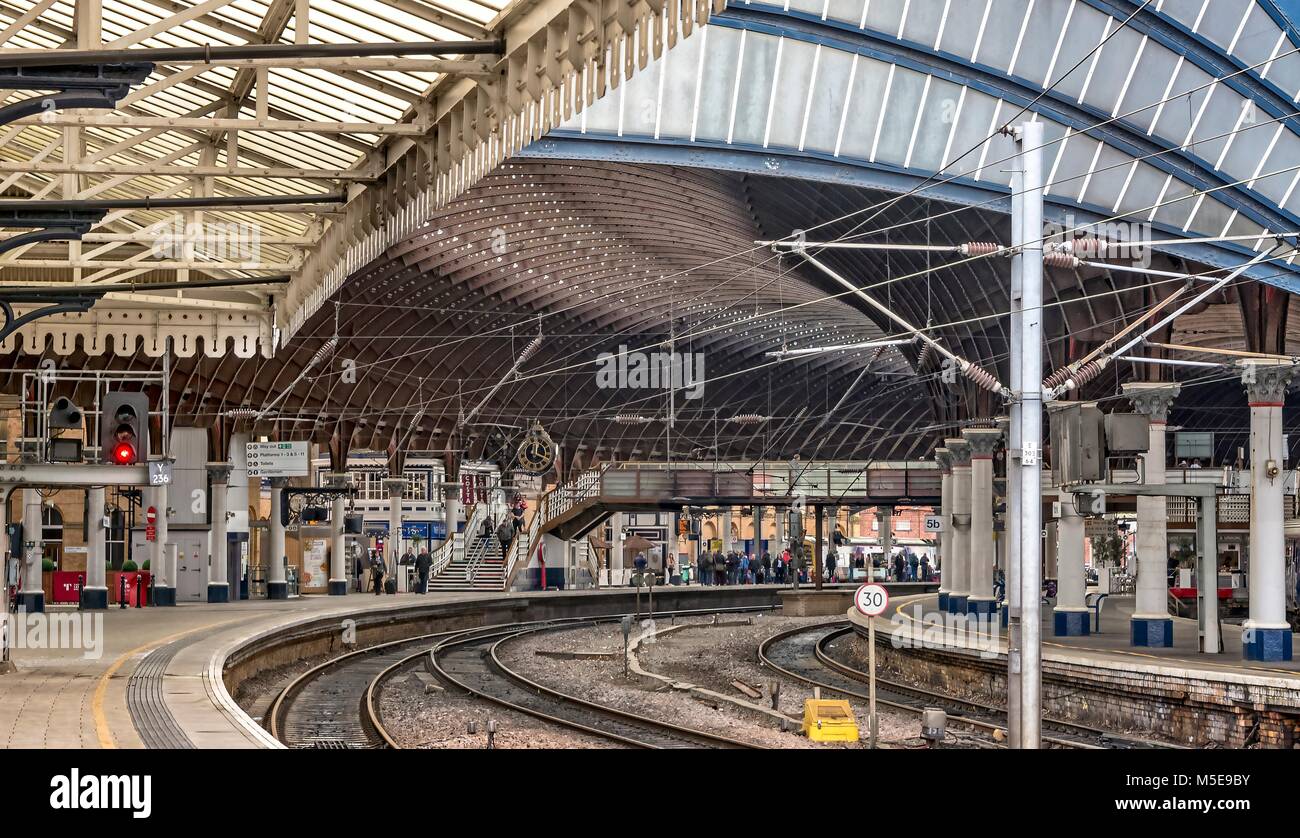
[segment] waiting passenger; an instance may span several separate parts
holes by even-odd
[[[713,567],[715,574],[715,584],[720,586],[726,584],[727,566],[727,561],[721,551],[717,551],[714,555]]]
[[[828,550],[825,559],[826,576],[828,581],[836,581],[836,569],[837,563],[836,550],[833,548]]]
[[[427,594],[432,559],[430,554],[427,549],[423,549],[415,560],[415,566],[419,580],[419,593],[423,594]]]
[[[762,558],[761,566],[762,570],[762,579],[760,579],[760,585],[764,582],[770,582],[772,579],[772,558],[769,552],[764,552]]]
[[[371,578],[374,588],[375,595],[380,595],[383,591],[383,584],[386,571],[386,564],[381,554],[377,551],[372,554],[370,562]]]
[[[739,584],[749,584],[750,560],[748,553],[742,553],[739,558]]]

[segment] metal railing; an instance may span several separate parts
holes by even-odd
[[[461,556],[465,554],[467,542],[466,538],[481,528],[483,520],[487,513],[487,502],[480,502],[475,504],[467,521],[463,533],[449,533],[443,544],[438,547],[432,555],[433,562],[430,572],[430,578],[434,577],[444,571],[454,558],[459,547]]]

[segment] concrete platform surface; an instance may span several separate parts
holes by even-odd
[[[99,612],[51,609],[49,614],[62,621],[89,618],[80,625],[82,644],[75,648],[19,648],[40,629],[34,616],[16,624],[15,671],[0,675],[0,748],[143,748],[142,728],[151,731],[150,742],[165,738],[169,727],[178,727],[195,747],[255,747],[267,745],[264,732],[252,728],[219,696],[220,671],[212,668],[216,656],[266,631],[302,620],[435,602],[500,597],[500,592],[391,595],[351,594],[345,597],[312,596],[277,602],[254,600],[225,604],[184,604],[171,608],[115,609]],[[145,662],[160,677],[144,678],[140,669]],[[128,690],[140,691],[128,702]]]

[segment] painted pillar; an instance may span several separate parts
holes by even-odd
[[[287,485],[287,480],[283,478],[273,478],[270,482],[270,504],[269,523],[270,541],[266,572],[266,584],[267,598],[273,600],[283,600],[288,598],[288,591],[286,573],[286,529],[282,519],[283,509],[282,491]]]
[[[45,605],[42,574],[43,545],[42,536],[43,531],[41,498],[35,489],[23,489],[23,535],[24,541],[21,552],[24,558],[24,573],[20,606],[30,613],[43,612]]]
[[[733,551],[732,530],[734,511],[733,507],[727,507],[721,511],[720,520],[720,525],[722,542],[722,549],[724,554]]]
[[[877,521],[877,534],[882,553],[882,557],[887,567],[892,567],[891,555],[893,548],[892,527],[893,507],[878,507],[875,513]]]
[[[348,575],[345,529],[346,507],[346,497],[341,494],[333,496],[330,521],[331,531],[329,590],[329,596],[343,596],[347,595]],[[347,488],[350,484],[350,477],[346,474],[332,474],[329,479],[330,485],[336,488]]]
[[[454,540],[457,530],[461,513],[460,494],[461,488],[458,481],[450,479],[442,484],[444,495],[444,518],[447,540]]]
[[[86,609],[104,609],[108,608],[109,594],[106,581],[106,564],[105,531],[103,525],[105,505],[105,489],[101,486],[87,489],[87,516],[86,527],[88,535],[86,577],[81,596],[81,606]]]
[[[207,588],[207,602],[212,603],[227,603],[231,597],[227,570],[229,553],[227,533],[229,517],[227,513],[231,467],[225,463],[210,463],[207,468],[210,484],[210,513],[211,521],[209,551],[209,580]]]
[[[941,505],[939,511],[942,528],[939,538],[939,561],[936,568],[940,571],[940,585],[938,595],[938,609],[947,613],[950,594],[950,563],[952,535],[952,493],[951,452],[944,446],[935,449],[935,458],[941,470]]]
[[[168,544],[168,512],[169,494],[167,485],[160,485],[149,489],[149,505],[155,509],[155,539],[150,545],[150,569],[153,579],[154,604],[158,606],[174,606],[176,602],[175,577],[172,572]]]
[[[971,478],[969,546],[970,558],[968,582],[969,587],[968,612],[991,620],[996,609],[994,592],[993,491],[993,456],[1001,440],[1002,432],[995,428],[974,428],[963,430],[962,435],[969,445],[971,453]]]
[[[1283,406],[1286,392],[1295,372],[1293,365],[1247,361],[1242,363],[1242,377],[1250,408],[1250,459],[1251,495],[1248,563],[1249,617],[1242,626],[1243,657],[1248,660],[1269,661],[1291,661],[1293,651],[1292,631],[1286,617],[1286,589],[1283,490]],[[1205,545],[1203,556],[1215,556],[1216,545]]]
[[[388,500],[388,515],[389,533],[387,555],[385,559],[389,578],[396,579],[405,572],[399,564],[402,553],[402,522],[403,514],[402,501],[407,485],[405,478],[391,478],[383,480]],[[479,533],[466,535],[467,541],[471,537],[478,537]]]
[[[1083,636],[1090,634],[1090,620],[1085,602],[1086,588],[1084,573],[1085,521],[1075,510],[1073,493],[1061,491],[1058,496],[1061,513],[1057,521],[1057,601],[1053,610],[1054,636]]]
[[[763,517],[764,507],[756,504],[753,508],[753,539],[754,543],[753,550],[754,557],[761,560],[762,555],[764,551],[763,538]]]
[[[971,462],[971,445],[963,438],[950,438],[945,440],[945,445],[949,450],[952,461],[952,510],[953,534],[951,542],[952,554],[945,562],[945,576],[951,573],[951,579],[948,603],[950,613],[965,614],[968,610],[970,576]]]
[[[1138,496],[1136,500],[1137,522],[1136,544],[1138,567],[1135,609],[1131,621],[1131,645],[1137,647],[1155,646],[1169,647],[1173,645],[1173,624],[1168,612],[1167,564],[1168,560],[1166,499],[1162,497]],[[1141,456],[1144,482],[1149,485],[1163,485],[1166,481],[1166,427],[1169,409],[1180,390],[1179,384],[1162,382],[1136,382],[1123,385],[1124,395],[1131,400],[1135,409],[1149,417],[1149,450]]]
[[[624,531],[626,516],[622,513],[615,513],[611,518],[611,547],[607,571],[606,584],[612,585],[621,583],[622,579],[624,540],[625,541]],[[619,582],[614,581],[617,577]]]
[[[775,507],[775,513],[774,528],[775,552],[778,556],[786,547],[786,524],[789,513],[788,507]]]

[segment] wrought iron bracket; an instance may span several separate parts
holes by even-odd
[[[285,487],[281,488],[281,524],[286,527],[301,524],[301,514],[303,509],[310,506],[321,506],[328,507],[337,496],[354,497],[358,494],[355,486],[348,487],[331,487],[303,488]]]

